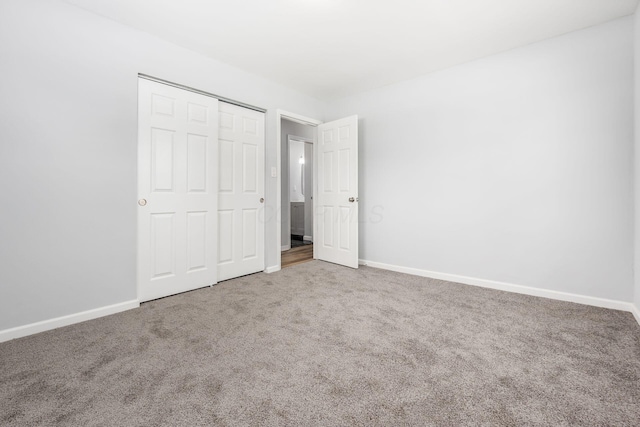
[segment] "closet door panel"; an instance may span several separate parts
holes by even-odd
[[[224,232],[221,224],[219,249],[224,251],[224,257],[219,257],[218,272],[218,280],[221,281],[264,270],[264,170],[265,120],[264,113],[221,102],[219,108],[219,139],[220,143],[219,170],[219,218],[225,217]]]

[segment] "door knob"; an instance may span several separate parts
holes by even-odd
[[[146,199],[140,199],[139,198],[138,203],[140,206],[145,206],[147,203]]]
[[[349,202],[353,202],[351,203],[355,202],[355,198],[354,197],[350,197],[349,200]]]
[[[260,198],[260,203],[264,203],[264,198]]]

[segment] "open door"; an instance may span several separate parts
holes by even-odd
[[[314,258],[358,269],[358,116],[352,116],[318,126],[317,171],[317,200],[315,205],[317,222],[317,229],[314,248]]]

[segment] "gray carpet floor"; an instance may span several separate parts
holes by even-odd
[[[357,271],[314,260],[273,274],[258,274],[224,282],[219,285],[147,303],[134,310],[0,344],[0,426],[63,425],[101,426],[310,425],[514,426],[521,425],[640,426],[640,327],[629,313],[490,290],[363,267]]]

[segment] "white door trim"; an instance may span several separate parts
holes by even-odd
[[[277,254],[277,264],[266,268],[265,272],[269,273],[281,270],[282,227],[282,192],[281,188],[282,184],[282,151],[281,153],[282,137],[281,122],[283,118],[307,125],[315,127],[323,123],[322,121],[279,109],[276,109],[276,172],[277,176],[276,181],[276,237],[274,246]],[[314,152],[314,164],[317,159]],[[314,166],[314,174],[316,169]]]

